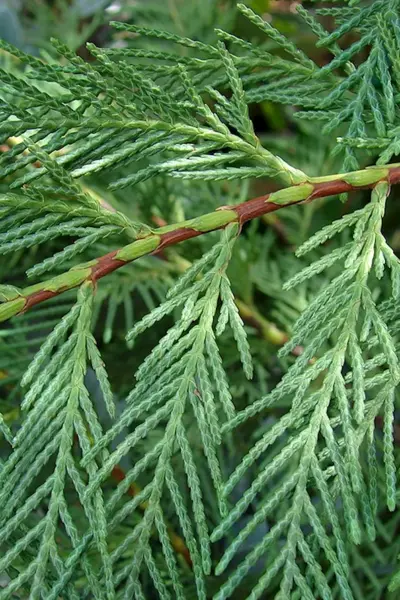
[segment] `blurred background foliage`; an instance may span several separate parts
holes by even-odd
[[[282,210],[247,225],[236,246],[229,273],[239,308],[247,326],[255,367],[255,379],[250,383],[242,377],[234,346],[228,336],[224,341],[223,352],[236,406],[240,409],[257,399],[280,380],[293,358],[277,359],[277,349],[290,334],[293,323],[324,282],[324,275],[282,296],[282,283],[300,269],[302,259],[294,259],[294,249],[318,229],[349,210],[349,205],[322,199],[309,205]],[[144,48],[152,43],[164,51],[190,53],[191,49],[159,40],[131,36],[111,29],[109,21],[118,20],[165,30],[209,43],[217,39],[213,28],[220,28],[249,40],[258,38],[261,33],[237,12],[234,0],[0,0],[0,36],[20,48],[51,61],[55,59],[49,39],[58,38],[86,60],[92,60],[84,44],[89,41],[99,46],[124,47],[131,45]],[[142,316],[162,300],[173,281],[215,242],[218,234],[210,234],[166,251],[162,256],[145,258],[103,279],[96,294],[96,336],[121,407],[132,382],[132,374],[171,323],[164,322],[150,332],[132,352],[127,351],[125,334],[136,318]],[[85,189],[110,205],[152,225],[171,223],[212,210],[217,206],[236,203],[277,188],[268,180],[237,182],[189,182],[160,176],[123,191],[109,191],[106,173],[85,178]],[[12,321],[0,330],[0,410],[8,426],[15,431],[19,422],[20,389],[17,383],[31,358],[54,325],[73,303],[75,296],[66,294]],[[261,141],[293,165],[314,176],[337,172],[341,163],[332,152],[332,140],[320,136],[317,130],[294,120],[295,108],[278,106],[270,102],[251,105],[251,114]],[[390,598],[385,590],[400,546],[394,539],[399,517],[380,514],[380,537],[375,544],[352,549],[351,566],[356,598]],[[291,38],[319,64],[324,64],[326,50],[316,48],[313,36],[294,11],[298,2],[289,0],[249,0],[247,4]],[[272,412],[244,425],[240,436],[235,433],[235,448],[230,441],[220,454],[229,473],[252,444],[276,419],[279,406]],[[0,280],[17,286],[25,284],[25,270],[47,255],[45,245],[0,261]],[[400,219],[395,197],[388,210],[386,233],[395,251],[400,249]],[[87,250],[87,260],[113,249],[112,241],[104,240]],[[364,203],[368,196],[360,193],[351,197],[352,209]],[[212,524],[216,518],[216,508],[210,504],[208,516]],[[96,394],[96,380],[89,372],[90,384]],[[0,53],[0,65],[13,59]],[[210,575],[210,592],[219,586]],[[345,240],[338,235],[330,244],[342,244]],[[0,442],[0,453],[7,453],[6,443]],[[250,538],[244,554],[257,540]],[[377,282],[375,293],[378,297],[382,290]],[[267,525],[263,523],[259,533],[261,538]],[[6,184],[0,181],[0,192],[11,183]],[[8,151],[9,147],[1,146],[0,153]],[[130,456],[132,465],[137,457]],[[188,588],[188,600],[193,592]],[[255,569],[254,578],[260,573]]]

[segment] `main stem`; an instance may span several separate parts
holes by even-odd
[[[220,208],[212,212],[193,219],[156,229],[151,233],[119,249],[102,256],[90,262],[79,265],[62,274],[44,282],[22,289],[0,306],[0,322],[26,311],[37,304],[79,286],[86,281],[96,282],[106,275],[144,255],[158,253],[167,247],[212,231],[222,229],[231,223],[237,222],[241,225],[252,219],[291,205],[312,201],[318,198],[374,187],[378,182],[386,180],[390,184],[400,183],[400,164],[381,167],[371,167],[360,171],[317,178],[310,178],[305,182],[262,196],[255,198],[234,206]]]

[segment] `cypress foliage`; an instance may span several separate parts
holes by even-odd
[[[400,263],[395,229],[398,224],[399,142],[400,53],[399,0],[309,2],[296,6],[294,33],[258,14],[255,6],[195,0],[179,12],[150,3],[139,3],[134,19],[112,22],[114,42],[102,47],[87,43],[90,60],[84,60],[73,46],[54,39],[44,55],[35,56],[0,40],[0,410],[0,598],[125,600],[257,598],[347,600],[397,597],[399,586],[397,405],[399,384]],[[291,123],[290,135],[262,136],[253,117],[256,106]],[[306,28],[313,41],[309,53],[296,32]]]

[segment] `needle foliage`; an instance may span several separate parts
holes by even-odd
[[[73,13],[63,39],[41,40],[32,55],[2,39],[0,51],[0,598],[128,600],[324,599],[369,600],[397,597],[400,587],[399,552],[398,430],[400,287],[398,195],[400,139],[400,0],[286,3],[178,1],[121,3],[115,22],[99,2],[84,25],[92,32],[103,21],[107,39],[81,47],[80,12]],[[53,17],[78,9],[61,2],[42,8]]]

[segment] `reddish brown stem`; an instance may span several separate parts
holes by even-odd
[[[218,229],[222,229],[231,223],[237,222],[240,226],[252,219],[292,205],[311,201],[315,199],[357,190],[375,187],[378,182],[378,178],[367,184],[360,183],[352,184],[347,181],[352,174],[347,174],[340,178],[335,178],[325,181],[312,180],[308,183],[292,186],[291,190],[296,198],[296,189],[301,192],[312,187],[312,192],[299,199],[293,199],[279,196],[279,192],[273,192],[247,201],[235,206],[223,207],[208,215],[179,224],[175,227],[161,227],[148,236],[129,245],[131,252],[126,252],[125,248],[113,251],[100,257],[91,265],[82,269],[83,278],[76,278],[71,282],[67,277],[61,276],[51,281],[52,285],[35,286],[36,290],[22,290],[22,297],[26,302],[11,314],[0,315],[0,321],[25,311],[41,302],[82,284],[84,280],[90,280],[94,283],[106,275],[146,254],[157,254],[167,247]],[[391,184],[400,183],[400,166],[386,167],[384,179]],[[152,243],[146,245],[142,244],[147,240]],[[218,220],[217,215],[224,217]]]

